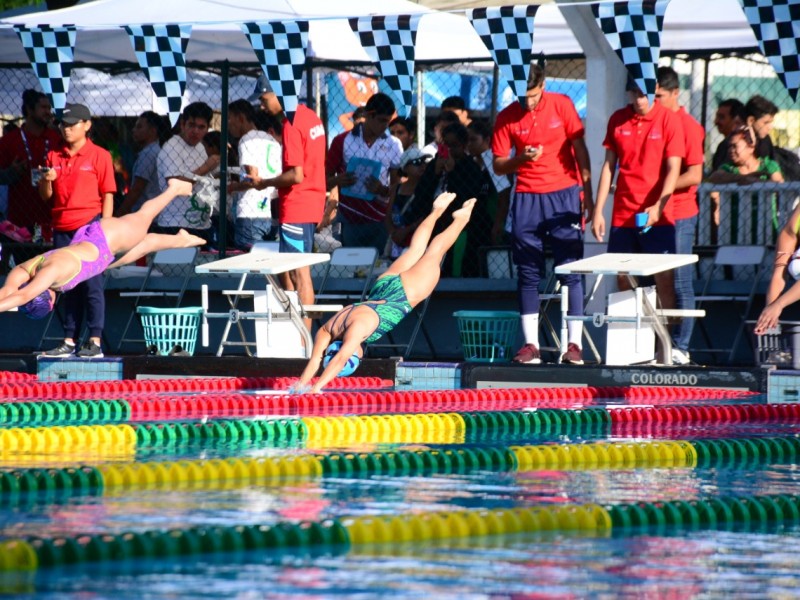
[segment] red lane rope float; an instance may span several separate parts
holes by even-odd
[[[143,394],[130,396],[127,400],[131,408],[131,421],[185,418],[214,417],[297,415],[302,416],[322,416],[395,413],[456,412],[514,410],[533,408],[555,408],[566,409],[577,408],[574,399],[540,398],[536,396],[555,396],[559,391],[554,388],[507,388],[475,390],[402,391],[382,392],[330,392],[323,394],[285,395],[258,395],[235,393],[154,397]],[[601,388],[566,388],[570,391],[586,396],[577,406],[583,408],[593,403],[589,395],[614,397],[615,390],[606,391]],[[711,390],[711,392],[727,392],[727,390]]]
[[[7,382],[33,381],[37,381],[37,375],[33,374],[11,371],[0,371],[0,383]]]
[[[286,389],[296,380],[289,378],[259,377],[236,377],[214,378],[91,381],[69,382],[40,382],[23,379],[0,380],[0,398],[33,399],[64,399],[78,397],[86,398],[90,397],[136,393],[193,392],[213,392],[258,389]],[[336,378],[330,382],[329,387],[335,389],[369,388],[373,389],[390,387],[394,384],[389,380],[373,377],[361,378]]]
[[[375,377],[338,377],[327,384],[326,389],[380,389],[393,387],[394,383],[392,380]],[[281,377],[277,378],[264,378],[269,382],[266,387],[277,390],[287,390],[299,380],[295,377]],[[313,378],[312,382],[315,382],[317,378]]]
[[[612,424],[612,434],[652,433],[653,429],[663,426],[707,424],[732,424],[757,422],[764,423],[795,423],[800,421],[800,404],[745,404],[656,407],[624,407],[608,409]]]

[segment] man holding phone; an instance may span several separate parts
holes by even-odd
[[[570,97],[545,91],[544,71],[539,65],[531,65],[525,103],[513,103],[499,114],[495,125],[492,146],[494,171],[499,175],[517,174],[516,187],[511,203],[511,232],[512,254],[518,273],[518,291],[522,327],[525,343],[514,358],[515,362],[538,365],[541,361],[538,336],[540,303],[538,287],[545,268],[544,243],[550,243],[556,267],[583,258],[583,214],[591,215],[593,207],[590,160],[584,137],[584,128]],[[561,358],[562,363],[583,364],[581,345],[583,326],[581,321],[568,321],[568,350]],[[568,287],[569,298],[568,314],[583,315],[583,283],[580,275],[559,276],[561,284]]]

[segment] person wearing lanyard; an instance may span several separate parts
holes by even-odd
[[[51,127],[52,119],[52,107],[46,95],[36,90],[28,89],[22,93],[22,110],[24,121],[20,127],[7,132],[0,139],[0,170],[6,171],[9,177],[8,192],[8,212],[6,218],[18,227],[26,227],[32,235],[36,226],[40,226],[46,239],[51,238],[51,218],[49,206],[41,200],[38,193],[38,178],[40,174],[40,168],[46,164],[47,153],[62,143],[60,133]]]
[[[87,135],[91,127],[91,113],[86,106],[78,104],[66,104],[60,124],[65,144],[47,153],[47,168],[43,169],[39,184],[41,198],[52,203],[53,229],[53,244],[56,249],[68,246],[77,230],[102,217],[112,217],[113,197],[116,187],[111,155],[88,139]],[[86,280],[62,296],[65,307],[64,341],[60,346],[44,353],[45,356],[70,356],[76,351],[76,334],[80,333],[85,306],[88,319],[89,339],[76,354],[81,358],[98,358],[103,356],[100,343],[104,322],[105,301],[102,275]]]

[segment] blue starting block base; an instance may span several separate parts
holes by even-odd
[[[37,373],[39,381],[87,381],[119,380],[123,378],[123,357],[94,358],[90,359],[73,357],[60,358],[38,356],[37,361]]]

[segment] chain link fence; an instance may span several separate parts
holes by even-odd
[[[434,162],[422,163],[416,187],[403,187],[403,196],[414,198],[406,212],[394,218],[411,219],[426,212],[435,194],[444,188],[458,193],[456,204],[473,195],[480,200],[472,223],[446,260],[445,277],[514,277],[507,250],[509,240],[500,197],[513,183],[512,179],[492,177],[489,160],[481,160],[481,154],[491,147],[491,128],[498,112],[516,99],[491,64],[417,64],[416,91],[403,150],[413,145],[432,155],[441,147],[442,102],[454,97],[462,99],[467,110],[468,137],[456,139],[464,148],[453,161],[463,166],[442,174],[433,172]],[[711,156],[724,137],[713,124],[719,102],[732,97],[745,103],[754,95],[764,96],[778,107],[771,134],[774,144],[795,153],[800,145],[800,113],[762,55],[707,55],[662,58],[681,75],[681,103],[706,128],[706,173],[710,172]],[[153,92],[136,64],[118,64],[112,72],[80,67],[73,69],[69,101],[88,105],[94,116],[91,139],[112,153],[117,183],[116,206],[121,206],[132,187],[134,167],[139,151],[132,132],[137,116],[155,107]],[[722,243],[772,244],[796,197],[793,187],[769,194],[751,190],[735,199],[736,190],[725,190],[717,223],[706,187],[700,195],[701,217],[697,239],[699,245],[713,247]],[[315,64],[310,68],[301,91],[302,101],[318,109],[329,140],[353,127],[352,113],[378,91],[387,91],[371,66]],[[209,130],[220,132],[227,113],[224,103],[252,97],[257,65],[191,65],[184,103],[204,102],[214,111]],[[211,247],[219,247],[224,238],[226,252],[236,251],[234,215],[240,198],[230,195],[221,213],[213,216],[197,203],[167,207],[163,222],[204,231]],[[4,134],[21,123],[21,99],[24,89],[40,89],[29,66],[7,65],[0,69],[0,108]],[[569,95],[583,119],[587,109],[585,60],[578,58],[546,60],[547,90]],[[49,212],[24,176],[0,187],[0,213],[7,216],[9,203],[22,202],[28,218],[17,225],[41,225],[45,243],[48,236]],[[31,248],[25,233],[9,237],[3,229],[1,239],[16,262],[41,248]],[[188,171],[223,142],[211,134],[208,147],[199,142],[182,160]],[[340,244],[336,223],[318,235],[319,249],[328,251]],[[228,139],[228,176],[239,173],[236,139]],[[383,256],[392,253],[392,243],[378,249]],[[418,165],[403,165],[407,176]],[[589,148],[590,154],[603,153],[603,148]],[[9,168],[10,164],[0,164],[0,172]],[[761,201],[742,200],[756,195]],[[745,211],[732,202],[747,204]],[[171,134],[181,136],[179,126]],[[271,131],[280,140],[279,131]]]

